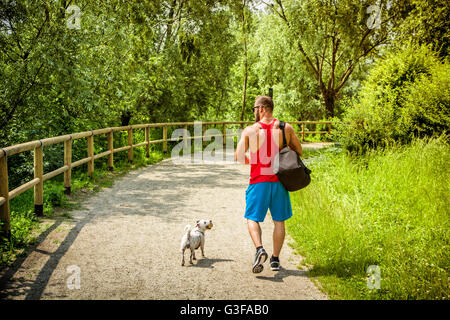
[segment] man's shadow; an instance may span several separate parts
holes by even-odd
[[[307,272],[308,274],[308,271],[295,269],[296,270],[289,270],[282,267],[281,266],[279,271],[275,273],[273,277],[261,276],[256,276],[257,279],[273,281],[274,282],[284,282],[283,279],[289,276],[304,277],[308,277]]]

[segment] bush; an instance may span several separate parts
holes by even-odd
[[[423,46],[418,48],[411,47],[398,51],[391,52],[373,68],[369,77],[363,86],[357,98],[352,101],[347,101],[347,105],[344,120],[352,122],[350,124],[338,126],[337,131],[338,138],[349,151],[364,152],[372,148],[383,147],[395,141],[402,144],[409,143],[414,136],[419,137],[438,135],[448,132],[450,124],[450,73],[450,65],[448,60],[441,62],[437,57],[428,47]]]

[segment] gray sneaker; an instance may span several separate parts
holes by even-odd
[[[270,266],[272,271],[279,271],[280,269],[280,264],[279,260],[274,260],[272,257],[270,260]]]
[[[255,259],[252,268],[252,272],[255,273],[259,273],[263,271],[264,267],[263,268],[263,263],[267,260],[268,256],[264,248],[262,248],[258,250],[255,255]]]

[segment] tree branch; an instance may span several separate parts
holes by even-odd
[[[17,108],[22,102],[26,95],[36,83],[36,79],[42,68],[44,64],[43,62],[42,62],[34,76],[32,81],[30,85],[22,94],[13,104],[13,108],[8,112],[7,113],[5,119],[0,123],[0,127],[6,126],[13,116]],[[25,80],[23,80],[20,86],[19,91],[21,91],[21,89]]]
[[[273,8],[273,4],[271,5],[274,10],[282,19],[286,23],[288,27],[294,34],[297,39],[297,45],[299,50],[307,61],[307,63],[313,72],[317,80],[319,80],[319,74],[318,70],[314,65],[307,53],[305,51],[299,39],[299,37],[295,31],[291,26],[285,14],[283,6],[281,0],[276,0],[276,2],[280,8],[281,9],[281,13],[280,13],[276,10]]]
[[[324,48],[322,54],[322,58],[320,64],[319,71],[318,69],[319,75],[319,77],[322,77],[323,65],[324,60],[325,62],[325,56],[327,48],[327,37],[325,37],[324,44]],[[325,35],[327,32],[327,25],[325,28]]]
[[[355,67],[362,58],[365,57],[372,51],[377,47],[386,41],[386,37],[377,42],[368,49],[367,49],[353,61],[351,59],[351,61],[350,65],[349,65],[341,78],[339,83],[336,89],[336,92],[339,92],[340,90],[346,82],[353,71]]]

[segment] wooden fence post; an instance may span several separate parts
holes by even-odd
[[[110,152],[110,154],[108,156],[108,170],[113,171],[114,167],[113,163],[114,161],[114,153],[113,134],[113,129],[111,129],[111,130],[108,134],[108,149]]]
[[[207,147],[206,146],[207,141],[203,138],[206,136],[207,125],[203,124],[202,129],[203,129],[202,132],[203,148]]]
[[[10,239],[11,232],[10,221],[10,212],[9,199],[8,176],[7,160],[6,151],[5,154],[0,160],[0,198],[4,198],[3,203],[4,204],[0,204],[0,222],[2,222],[2,235]]]
[[[34,211],[37,216],[43,216],[43,148],[42,144],[34,149],[34,178],[38,178],[40,179],[39,183],[34,186]]]
[[[150,135],[150,127],[145,127],[145,134],[146,150],[146,157],[148,158],[150,157],[149,152],[149,147],[150,143],[149,145]]]
[[[302,140],[304,143],[305,139],[305,123],[302,123]]]
[[[71,193],[71,173],[72,153],[72,137],[70,137],[70,139],[64,142],[64,165],[67,165],[68,167],[67,171],[64,174],[64,185],[65,189],[64,193],[68,195]]]
[[[164,139],[163,146],[163,152],[166,153],[167,153],[167,126],[166,124],[163,128],[163,141]]]
[[[88,149],[88,157],[91,158],[89,162],[88,163],[88,176],[92,177],[94,170],[94,136],[92,132],[92,135],[87,137]]]
[[[184,148],[186,149],[188,146],[188,142],[187,140],[188,138],[187,132],[188,128],[187,130],[188,126],[186,125],[184,125],[183,139],[184,143]]]
[[[128,145],[130,148],[128,150],[128,159],[129,163],[132,163],[133,161],[133,129],[130,125],[130,128],[128,130]]]
[[[328,123],[328,134],[331,134],[331,123]]]
[[[223,128],[222,132],[223,136],[223,144],[225,147],[226,143],[226,125],[227,124],[223,123]]]

